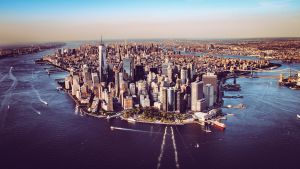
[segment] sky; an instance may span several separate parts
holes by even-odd
[[[99,39],[101,35],[106,39],[140,39],[155,38],[213,39],[236,38],[280,37],[300,37],[300,0],[104,0],[1,0],[0,7],[0,44],[6,44],[30,42],[93,40]]]

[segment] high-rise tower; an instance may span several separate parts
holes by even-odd
[[[100,82],[105,82],[106,79],[105,78],[107,74],[107,67],[106,56],[107,58],[106,48],[104,44],[102,42],[102,35],[101,37],[101,43],[99,47],[99,76]]]

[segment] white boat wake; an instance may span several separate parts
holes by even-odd
[[[43,104],[48,105],[48,103],[41,98],[39,92],[35,89],[33,85],[31,85],[33,90],[36,94],[36,95],[40,102],[45,103]]]
[[[2,100],[0,108],[0,120],[1,128],[3,127],[5,119],[6,119],[7,114],[7,110],[11,109],[10,108],[9,104],[10,102],[10,100],[12,96],[12,92],[15,88],[16,87],[18,82],[16,77],[13,75],[12,71],[13,67],[11,67],[9,71],[9,75],[8,73],[10,79],[14,81],[13,82],[9,88],[8,91],[7,89],[4,96],[3,94],[4,98]],[[1,81],[3,78],[2,76],[2,78]],[[6,110],[3,109],[5,108]]]
[[[178,155],[176,144],[174,134],[173,128],[171,127],[172,138],[174,151],[175,159],[176,167],[179,168]]]
[[[41,115],[41,112],[36,109],[32,107],[31,107],[33,111],[39,115]]]
[[[113,130],[117,130],[128,131],[137,132],[146,133],[150,133],[150,131],[138,130],[126,128],[117,127],[111,126],[110,129]],[[160,133],[158,132],[153,132],[156,133]]]
[[[159,154],[158,160],[157,169],[159,169],[161,165],[161,161],[163,156],[165,144],[166,137],[167,131],[167,127],[165,127],[165,129],[163,137],[160,151],[160,156]]]

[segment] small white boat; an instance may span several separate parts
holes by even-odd
[[[194,146],[197,148],[199,148],[199,144],[198,143]]]
[[[232,105],[228,105],[225,107],[229,108],[232,108]]]
[[[59,91],[63,89],[61,88],[63,87],[59,86],[55,88]]]
[[[114,130],[114,127],[112,126],[109,127],[111,128],[109,129]]]
[[[298,114],[297,115],[297,116],[300,120],[300,115]]]

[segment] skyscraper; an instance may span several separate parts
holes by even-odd
[[[106,78],[105,80],[105,76],[107,75],[107,65],[106,56],[107,58],[106,47],[102,43],[101,41],[101,45],[99,47],[99,76],[100,82],[105,82]]]
[[[188,76],[188,71],[186,69],[182,68],[180,72],[180,77],[182,84],[185,84]]]
[[[173,70],[171,65],[169,65],[167,69],[168,82],[169,80],[170,84],[173,80],[172,76],[173,78]]]
[[[85,64],[85,66],[84,64],[82,69],[84,70],[82,70],[83,78],[84,83],[85,83],[90,80],[91,80],[91,73],[89,68],[88,65]]]
[[[212,73],[206,73],[208,74],[204,74],[202,77],[202,80],[204,84],[204,85],[211,84],[213,86],[214,92],[214,102],[215,102],[218,96],[219,90],[218,80],[217,75],[216,75]]]
[[[161,87],[161,98],[160,102],[162,103],[162,109],[163,111],[167,111],[167,90],[164,86],[162,89]]]
[[[215,99],[214,98],[214,90],[212,85],[210,84],[206,84],[204,87],[203,92],[204,90],[204,94],[206,101],[208,107],[212,107],[214,104]]]
[[[125,80],[132,80],[134,76],[133,74],[134,72],[133,63],[133,59],[128,57],[126,58],[124,58],[123,61],[123,69]]]
[[[193,111],[197,111],[197,101],[203,98],[203,82],[196,81],[196,82],[191,83],[191,110]]]
[[[175,111],[175,92],[174,88],[168,88],[167,91],[167,111]]]

